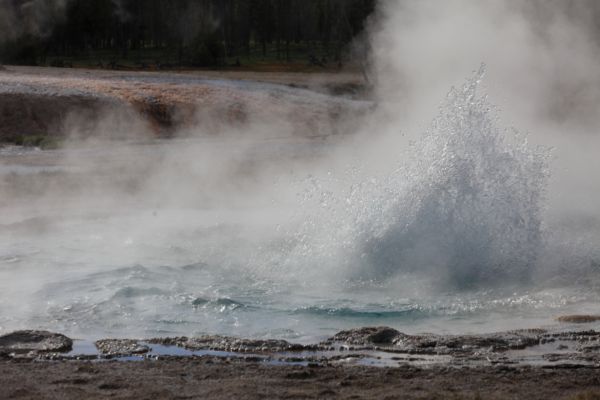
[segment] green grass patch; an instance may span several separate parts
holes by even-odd
[[[8,144],[12,144],[20,146],[31,147],[38,147],[42,149],[55,149],[60,147],[62,143],[61,139],[55,137],[44,135],[16,135],[2,139],[2,142]]]

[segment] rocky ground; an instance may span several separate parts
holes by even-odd
[[[0,337],[0,398],[41,399],[119,398],[124,399],[276,398],[497,399],[513,398],[542,399],[600,399],[600,332],[593,330],[540,329],[479,335],[407,335],[387,327],[366,327],[340,332],[321,343],[310,345],[293,344],[283,340],[259,340],[217,336],[165,338],[145,340],[107,339],[96,341],[91,352],[64,335],[41,331],[18,331]]]

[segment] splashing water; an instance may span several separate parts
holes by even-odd
[[[530,148],[525,138],[514,130],[511,135],[499,127],[495,109],[484,95],[478,97],[477,91],[485,72],[483,64],[481,69],[460,88],[451,90],[431,126],[418,142],[411,145],[409,160],[385,176],[367,179],[361,178],[359,169],[351,170],[342,180],[331,176],[323,180],[312,178],[305,197],[306,223],[293,236],[296,243],[292,255],[284,261],[294,269],[303,269],[297,262],[316,266],[319,274],[329,267],[352,281],[380,281],[399,277],[424,278],[438,287],[458,289],[527,282],[536,264],[537,253],[542,246],[541,210],[547,178],[547,150]],[[333,188],[341,183],[350,189],[337,191]]]

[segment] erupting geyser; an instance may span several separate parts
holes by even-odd
[[[401,156],[406,161],[384,176],[366,178],[354,170],[341,179],[347,188],[336,192],[332,184],[335,178],[320,180],[313,178],[307,199],[317,200],[316,207],[307,207],[306,221],[296,237],[298,243],[291,258],[295,264],[299,258],[305,264],[335,269],[351,280],[370,280],[379,281],[407,274],[447,288],[477,288],[527,282],[536,263],[536,256],[542,245],[541,211],[548,173],[547,150],[530,147],[524,136],[515,131],[500,129],[495,109],[484,96],[478,96],[477,90],[485,71],[483,67],[460,88],[451,90],[428,131]]]

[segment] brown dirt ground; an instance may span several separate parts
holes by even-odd
[[[0,399],[99,399],[103,398],[126,399],[223,399],[227,398],[250,399],[292,398],[305,399],[338,398],[361,399],[578,399],[587,400],[600,399],[600,370],[596,368],[571,368],[549,369],[528,367],[520,369],[484,367],[465,369],[438,367],[431,369],[420,369],[415,367],[381,368],[353,366],[300,367],[296,366],[271,366],[245,361],[222,360],[205,357],[201,358],[173,358],[156,361],[122,362],[118,361],[96,362],[81,361],[35,362],[0,361]]]

